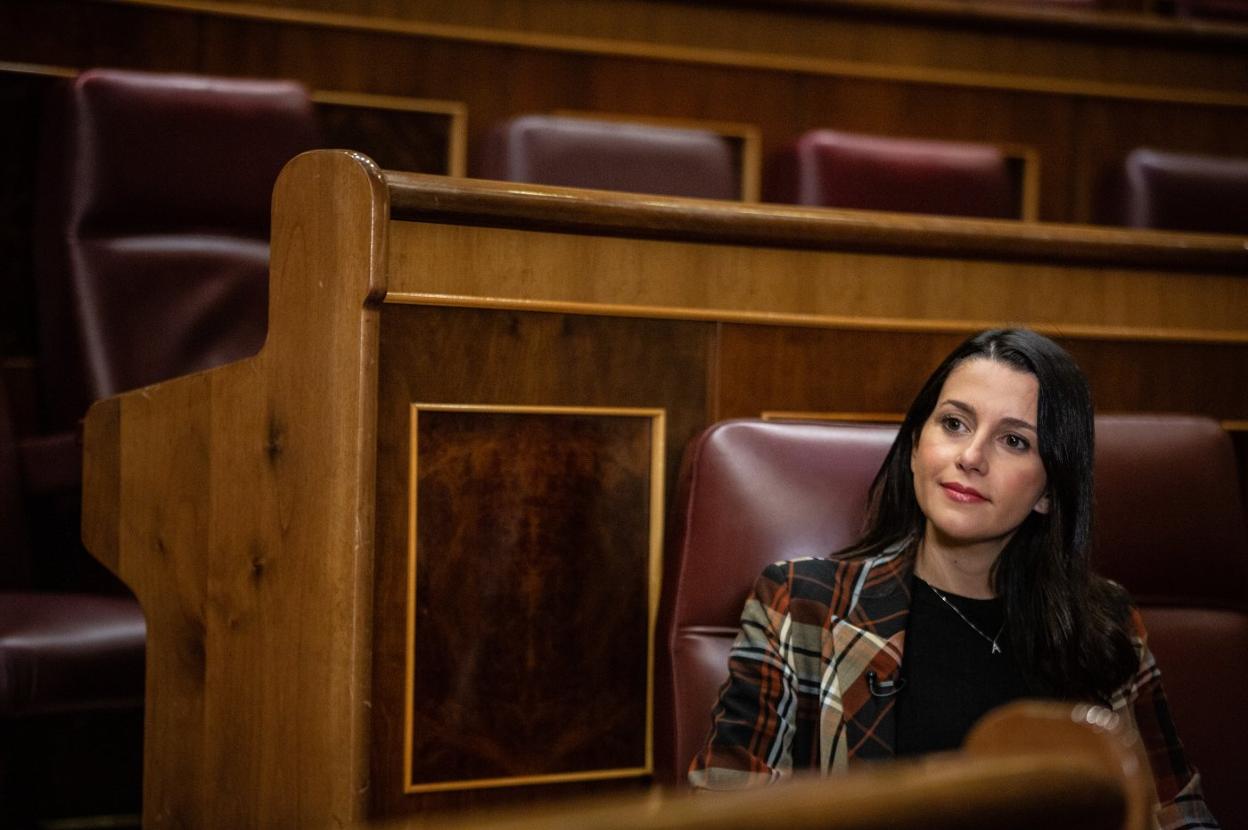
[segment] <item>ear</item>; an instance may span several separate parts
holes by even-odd
[[[1051,504],[1049,494],[1046,492],[1038,501],[1033,508],[1034,511],[1040,514],[1045,515],[1049,513]]]

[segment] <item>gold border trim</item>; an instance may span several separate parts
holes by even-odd
[[[79,74],[78,70],[60,66],[6,61],[0,61],[0,72],[50,78],[72,78]]]
[[[1070,339],[1185,342],[1224,344],[1248,344],[1248,331],[1061,323],[1052,323],[1012,319],[930,319],[816,314],[586,302],[389,291],[382,301],[387,303],[398,304],[563,313],[585,315],[687,320],[709,322],[779,325],[855,330],[938,333],[969,333],[986,329],[1022,324],[1042,334]]]
[[[433,404],[413,402],[410,406],[408,516],[408,584],[404,699],[403,793],[409,794],[566,782],[618,779],[648,775],[653,772],[653,756],[655,644],[658,607],[662,584],[662,546],[664,527],[666,428],[666,410],[661,408],[448,404]],[[420,411],[443,412],[575,415],[648,418],[651,422],[651,457],[647,643],[646,718],[643,766],[539,775],[490,778],[412,785],[412,761],[415,625],[418,452],[418,420]]]

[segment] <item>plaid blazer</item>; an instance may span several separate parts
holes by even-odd
[[[776,780],[798,770],[816,770],[828,775],[858,761],[888,759],[894,755],[894,698],[872,696],[870,685],[898,678],[910,602],[913,559],[899,552],[857,560],[810,558],[772,564],[761,575],[743,609],[740,631],[730,653],[728,682],[722,688],[707,743],[691,764],[689,783],[702,789],[736,789]],[[1134,615],[1140,666],[1136,676],[1111,700],[1114,710],[1131,718],[1140,732],[1153,770],[1159,801],[1158,828],[1173,830],[1218,827],[1205,805],[1198,774],[1188,765],[1171,720],[1157,668],[1138,614]]]

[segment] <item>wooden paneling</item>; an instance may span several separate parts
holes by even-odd
[[[1096,207],[1107,168],[1116,167],[1129,148],[1142,143],[1208,152],[1241,151],[1234,144],[1248,124],[1248,36],[1242,28],[1136,18],[944,3],[933,0],[823,3],[691,3],[680,0],[617,0],[433,3],[290,2],[268,3],[51,0],[0,5],[0,58],[83,67],[101,65],[299,78],[313,88],[462,101],[469,111],[468,168],[488,126],[517,114],[561,110],[600,111],[647,118],[688,118],[755,124],[765,156],[810,127],[830,127],[896,136],[922,136],[1034,147],[1039,164],[1039,219],[1087,222],[1105,214]]]
[[[408,511],[411,404],[656,409],[666,413],[663,446],[663,490],[673,489],[682,448],[709,419],[706,407],[714,325],[706,323],[393,305],[382,307],[379,365],[375,658],[372,699],[374,776],[371,795],[377,813],[387,815],[440,807],[548,798],[575,790],[574,785],[547,784],[471,791],[458,787],[445,792],[406,793],[402,777],[404,724],[408,553]],[[592,559],[592,550],[581,551],[574,528],[549,536],[548,565],[563,561],[560,593],[564,602],[586,603],[593,594],[566,582]],[[517,627],[520,620],[486,609],[481,621],[461,608],[464,659],[518,643],[515,637],[488,634],[491,626]],[[483,559],[464,563],[465,590],[482,590],[502,577],[509,565],[484,551],[464,552]],[[662,505],[651,505],[638,515],[597,514],[596,526],[618,529],[621,541],[638,522],[664,518]],[[495,772],[532,770],[540,760],[510,750],[494,755]],[[497,546],[507,527],[490,522],[464,529],[468,536],[456,535],[452,550],[461,550],[473,532]],[[599,660],[573,661],[567,650],[565,670],[575,661],[589,674],[580,683],[605,683]],[[552,717],[569,706],[562,693],[533,717]],[[520,675],[508,688],[508,696],[524,694],[527,675]],[[532,519],[554,504],[544,497],[534,500]],[[486,580],[467,581],[481,567],[500,570]],[[455,713],[431,708],[422,717],[455,717]],[[432,555],[452,555],[442,544],[431,546]],[[592,578],[599,580],[610,569],[599,563]],[[558,478],[571,473],[567,466],[556,466]],[[600,467],[590,477],[600,482],[606,474]],[[606,578],[602,590],[619,589]],[[602,634],[597,622],[584,630]]]
[[[694,433],[720,417],[775,411],[887,412],[903,410],[919,381],[955,342],[985,321],[1022,320],[1058,334],[1084,364],[1102,410],[1194,409],[1232,420],[1248,421],[1248,305],[1243,299],[1248,257],[1238,239],[1104,231],[629,196],[381,173],[353,153],[303,155],[284,171],[275,194],[270,338],[256,358],[108,399],[87,417],[85,540],[135,590],[149,620],[145,826],[330,826],[483,803],[545,798],[596,782],[408,794],[404,778],[408,677],[412,405],[638,409],[664,412],[664,490],[671,492],[680,453]],[[447,464],[436,480],[469,494],[419,543],[451,572],[422,577],[459,601],[465,637],[425,656],[420,684],[435,680],[450,652],[494,649],[502,621],[471,619],[483,578],[457,587],[455,570],[478,548],[573,557],[618,531],[621,541],[654,532],[657,504],[637,508],[642,450],[635,433],[587,439],[550,422],[516,431],[514,423],[462,431],[452,418],[418,466]],[[584,459],[522,477],[540,491],[518,517],[465,525],[462,510],[490,506],[471,489],[490,477],[463,473],[464,464],[518,470],[584,442],[625,448],[618,466]],[[575,584],[604,569],[589,555],[548,584],[538,585],[558,568],[491,561],[518,593],[557,591],[565,604],[604,595]],[[533,761],[493,733],[457,771],[468,776],[534,771]],[[607,486],[601,516],[580,497],[594,488],[574,486],[588,469],[599,484],[621,469],[621,488]],[[452,705],[481,699],[467,694],[421,716],[456,723]],[[595,527],[556,529],[559,519],[589,514]],[[442,511],[429,489],[415,517]],[[476,715],[496,733],[506,709]],[[536,534],[530,548],[503,539],[512,531]],[[612,625],[584,633],[611,643]],[[588,661],[609,675],[614,663]]]
[[[1046,229],[1018,223],[895,217],[849,211],[774,209],[765,216],[722,203],[621,195],[606,198],[612,208],[597,217],[591,204],[567,200],[558,189],[526,186],[521,189],[487,184],[472,187],[473,193],[498,195],[494,222],[522,204],[533,210],[532,227],[564,226],[581,232],[555,233],[537,230],[407,222],[393,226],[391,299],[417,303],[481,304],[593,313],[663,316],[831,327],[966,331],[1014,322],[1069,335],[1139,339],[1248,340],[1248,281],[1238,272],[1246,260],[1237,240],[1226,238],[1224,270],[1197,274],[1143,267],[1089,266],[1081,258],[1198,258],[1193,250],[1165,249],[1195,239],[1179,235]],[[642,239],[595,235],[595,221],[613,217],[656,235],[716,235],[724,244],[699,246],[662,238]],[[414,199],[424,187],[451,192],[458,184],[395,177],[412,183]],[[887,248],[891,250],[855,252],[844,248]],[[1209,236],[1210,253],[1224,243]],[[697,279],[672,279],[673,274],[697,274]],[[453,196],[439,208],[454,211]],[[820,248],[779,247],[783,242]],[[913,254],[903,252],[908,243],[918,246]],[[407,198],[396,190],[397,205]]]
[[[922,382],[964,335],[787,328],[764,326],[728,325],[721,329],[717,417],[761,417],[765,411],[809,412],[905,412]]]
[[[276,187],[269,340],[256,358],[106,400],[88,414],[84,541],[134,589],[148,621],[144,827],[247,827],[348,825],[363,816],[359,792],[368,788],[367,744],[371,661],[373,488],[375,453],[376,311],[367,306],[384,291],[382,241],[371,232],[386,215],[384,186],[375,168],[344,154],[305,155],[287,167]]]
[[[816,413],[904,413],[928,374],[964,335],[733,325],[721,329],[718,413],[720,417],[759,417],[765,412]],[[1196,412],[1223,420],[1241,419],[1248,410],[1248,352],[1243,345],[1140,342],[1059,337],[1058,341],[1071,352],[1089,379],[1098,412]]]
[[[256,19],[283,19],[321,26],[600,54],[638,55],[666,60],[944,82],[1100,93],[1109,89],[1238,89],[1245,79],[1244,32],[1240,28],[1141,16],[912,0],[908,2],[778,2],[758,4],[648,0],[582,0],[572,7],[558,0],[529,0],[504,4],[483,0],[447,4],[434,1],[362,5],[354,0],[314,0],[261,4],[240,1],[128,0],[142,5],[199,10]]]
[[[410,578],[406,792],[418,792],[641,776],[650,772],[651,608],[657,604],[663,495],[651,482],[662,481],[662,411],[486,407],[430,407],[413,403]],[[610,631],[611,647],[603,648],[602,633]]]

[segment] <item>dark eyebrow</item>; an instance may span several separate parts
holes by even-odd
[[[1030,423],[1022,419],[1010,417],[1002,418],[1001,424],[1015,428],[1026,429],[1038,434],[1037,428]],[[952,406],[973,416],[977,415],[975,409],[967,403],[954,399],[947,399],[941,404]]]

